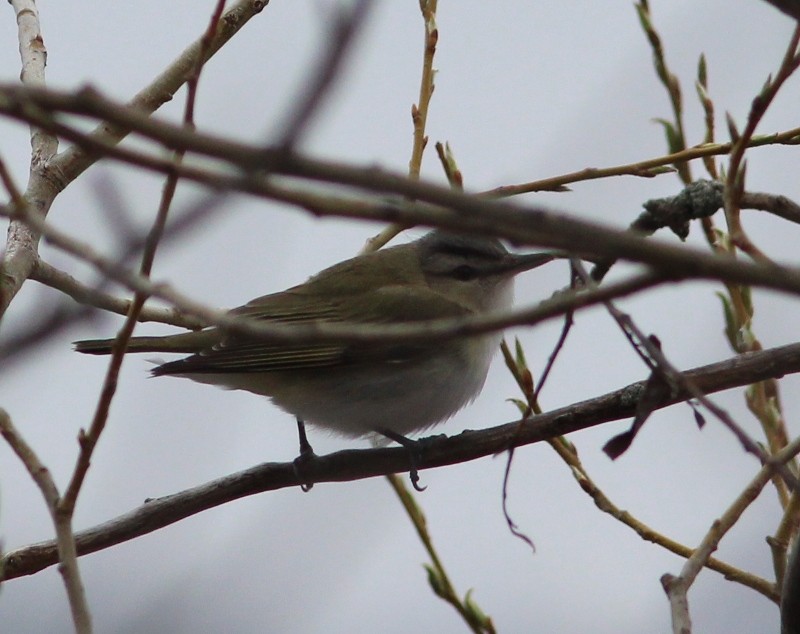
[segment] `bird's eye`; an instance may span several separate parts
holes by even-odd
[[[452,274],[454,278],[462,281],[466,281],[474,279],[477,275],[477,271],[474,267],[464,264],[462,264],[453,269]]]

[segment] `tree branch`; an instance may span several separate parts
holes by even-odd
[[[125,315],[129,312],[132,300],[113,296],[83,284],[67,273],[54,267],[40,259],[31,275],[31,279],[61,292],[70,297],[78,303],[102,309],[109,312],[121,315]],[[176,308],[163,308],[151,306],[144,306],[138,316],[139,322],[157,322],[192,329],[202,328],[205,324],[194,316],[188,315]]]
[[[300,476],[294,463],[265,463],[178,493],[151,500],[135,510],[77,534],[76,541],[79,555],[95,552],[154,531],[208,509],[250,495],[299,485],[303,482],[344,482],[403,471],[410,467],[408,451],[402,447],[359,450],[344,450],[307,461]],[[466,431],[454,437],[435,436],[422,440],[419,468],[432,468],[455,464],[493,455],[510,447],[530,444],[632,415],[645,385],[642,381],[602,396],[530,418],[522,423],[518,421],[479,431]],[[764,351],[747,353],[725,361],[697,368],[683,374],[706,394],[800,371],[800,343]],[[54,542],[42,542],[10,551],[2,560],[3,579],[10,579],[35,573],[55,563],[57,558]],[[690,396],[684,391],[680,391],[663,402],[660,407],[681,402]]]

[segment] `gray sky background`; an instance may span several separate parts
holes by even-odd
[[[231,503],[80,561],[98,632],[463,632],[464,624],[429,589],[422,565],[427,556],[386,482],[378,478],[362,482],[317,485],[310,493],[287,489]],[[663,134],[652,118],[670,115],[631,1],[440,1],[436,88],[429,121],[424,177],[444,182],[432,146],[438,140],[451,142],[469,189],[480,189],[658,156],[666,152]],[[509,534],[500,508],[504,456],[421,473],[427,492],[418,496],[444,563],[461,593],[469,590],[502,632],[670,632],[668,605],[658,578],[681,570],[682,560],[647,543],[595,508],[551,449],[543,445],[518,450],[511,480],[510,507],[516,522],[537,543],[536,555]],[[294,422],[263,399],[169,378],[149,381],[147,360],[131,356],[125,363],[116,400],[79,503],[75,526],[82,529],[137,507],[146,498],[168,494],[265,461],[291,460],[297,451]],[[572,435],[589,472],[616,504],[675,539],[693,546],[755,473],[758,465],[715,420],[699,432],[689,408],[682,404],[654,415],[629,452],[613,464],[601,452],[602,444],[629,424],[628,420]],[[229,307],[300,282],[317,270],[354,254],[380,226],[312,218],[296,210],[235,196],[202,228],[158,253],[154,276],[209,304]],[[423,31],[416,0],[378,4],[323,115],[310,133],[305,148],[317,156],[405,171],[411,148],[410,106],[418,97]],[[213,1],[106,3],[40,2],[50,87],[74,88],[88,82],[120,100],[132,96],[204,30]],[[255,142],[274,137],[323,48],[332,1],[275,0],[205,67],[196,115],[199,127]],[[763,1],[651,2],[671,66],[683,81],[689,142],[701,142],[703,126],[693,86],[698,55],[706,53],[721,139],[726,109],[743,126],[751,100],[782,56],[794,24]],[[119,318],[78,325],[2,374],[0,401],[63,487],[75,462],[77,428],[88,425],[106,366],[105,360],[75,355],[70,341],[114,334]],[[715,285],[686,283],[621,303],[645,331],[657,333],[670,360],[683,369],[730,357]],[[543,407],[556,408],[643,379],[647,372],[611,321],[600,309],[582,313],[542,396]],[[116,243],[106,214],[110,194],[118,197],[132,222],[144,229],[155,213],[162,180],[106,163],[94,167],[57,198],[50,220],[113,255]],[[620,178],[575,184],[570,193],[530,195],[527,199],[622,228],[640,213],[642,201],[679,192],[678,178],[667,175],[652,179]],[[776,632],[778,609],[759,595],[705,570],[688,596],[697,633]],[[67,632],[72,624],[56,567],[7,583],[0,592],[0,621],[4,632]],[[0,536],[4,550],[53,536],[39,493],[5,444],[0,445]],[[718,557],[771,579],[768,544],[780,514],[774,493],[768,488],[723,543]],[[504,399],[517,396],[512,379],[497,360],[481,397],[436,432],[451,433],[512,421],[518,412]],[[799,198],[797,149],[756,149],[748,155],[748,188]],[[755,330],[766,347],[797,340],[796,301],[757,291]],[[796,260],[796,228],[750,211],[744,219],[754,241],[780,261]],[[567,283],[567,270],[556,265],[526,274],[517,283],[517,304],[537,302]],[[30,156],[27,128],[2,121],[0,153],[23,184]],[[8,337],[56,293],[30,282],[15,301],[2,334]],[[788,84],[758,131],[773,132],[797,127],[797,78]],[[0,24],[2,81],[14,81],[20,72],[14,17],[9,6]],[[520,334],[533,367],[540,370],[561,326],[553,322]],[[715,397],[750,433],[758,432],[738,392]],[[87,280],[93,279],[87,268],[46,245],[41,249],[47,260]],[[784,404],[791,431],[797,434],[798,380],[783,381]],[[319,454],[365,444],[312,432],[312,443]],[[176,209],[195,204],[206,192],[182,185]],[[183,92],[160,115],[176,118],[183,104]],[[165,333],[169,328],[149,325],[137,332]]]

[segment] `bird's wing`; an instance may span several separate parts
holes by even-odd
[[[326,322],[356,324],[383,324],[421,321],[438,317],[455,317],[469,315],[468,309],[446,299],[424,287],[413,287],[393,285],[368,290],[369,297],[357,296],[332,299],[306,292],[288,291],[258,298],[241,307],[233,310],[231,314],[269,322],[299,324]],[[243,373],[309,369],[357,364],[376,359],[382,359],[396,363],[413,359],[426,349],[426,345],[414,343],[377,344],[373,343],[295,343],[277,344],[238,334],[229,334],[214,346],[184,359],[160,366],[160,374],[191,373]],[[353,307],[367,303],[373,308],[367,317]]]

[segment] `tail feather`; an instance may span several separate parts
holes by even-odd
[[[93,354],[97,355],[110,354],[113,347],[114,339],[96,339],[94,340],[85,340],[73,342],[74,348],[76,351],[87,354]]]
[[[215,337],[209,330],[204,331],[184,333],[170,336],[154,336],[134,337],[130,339],[127,352],[159,352],[194,353],[213,345]],[[102,355],[111,354],[116,339],[94,339],[74,342],[75,351],[85,354]]]

